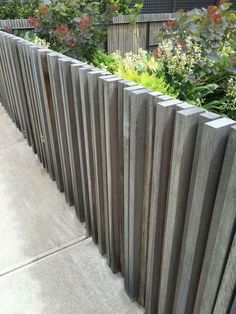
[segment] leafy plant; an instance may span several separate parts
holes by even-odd
[[[29,19],[30,24],[35,27],[35,31],[43,38],[50,43],[52,49],[62,51],[62,50],[71,56],[90,61],[97,50],[103,47],[107,32],[107,26],[111,20],[112,16],[124,13],[136,12],[137,6],[133,8],[128,8],[131,2],[130,0],[121,1],[115,0],[102,0],[98,2],[83,0],[52,0],[50,4],[46,5],[40,5],[35,17]]]
[[[35,34],[35,33],[31,31],[26,31],[28,32],[21,33],[21,37],[25,39],[34,43],[35,44],[44,48],[48,48],[50,47],[50,43],[47,42],[43,39],[42,39]]]
[[[34,16],[37,8],[37,4],[35,0],[30,0],[26,2],[25,2],[21,0],[9,0],[5,5],[1,5],[0,8],[0,19],[26,19],[31,16]]]
[[[140,49],[137,54],[127,53],[124,57],[118,52],[109,55],[99,50],[95,55],[93,60],[93,64],[104,69],[109,71],[114,74],[123,78],[141,85],[151,90],[158,91],[164,94],[167,94],[171,96],[177,96],[173,89],[166,83],[163,77],[157,77],[157,63],[152,55],[141,49]]]
[[[118,65],[118,62],[113,54],[107,54],[101,50],[98,50],[94,55],[92,61],[92,62],[95,67],[99,67],[103,69],[105,69],[112,73],[115,73],[117,69]]]
[[[179,11],[176,16],[176,19],[167,22],[159,45],[154,54],[159,65],[158,69],[159,74],[164,76],[167,83],[175,89],[179,98],[223,114],[234,116],[236,108],[232,106],[228,109],[230,104],[226,105],[227,91],[227,78],[236,76],[236,12],[230,9],[231,4],[222,0],[218,6],[209,6],[208,9],[196,9],[187,12]]]

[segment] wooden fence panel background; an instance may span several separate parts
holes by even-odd
[[[130,16],[122,16],[114,17],[111,25],[108,26],[107,49],[109,53],[119,51],[123,54],[131,51],[137,53],[140,48],[147,50],[153,46],[156,46],[158,42],[158,36],[163,29],[164,25],[168,20],[172,19],[174,15],[171,13],[160,13],[156,14],[142,14],[138,15],[135,19],[135,23],[131,22],[134,19]]]
[[[59,190],[65,193],[66,202],[74,206],[79,219],[86,222],[87,233],[99,247],[100,253],[106,256],[108,264],[114,273],[121,271],[124,277],[124,286],[130,298],[139,302],[145,307],[147,314],[161,313],[216,314],[233,313],[235,306],[236,276],[236,196],[236,122],[159,93],[154,92],[61,54],[34,45],[22,39],[0,31],[0,94],[2,104],[13,121],[22,133],[52,179],[56,181]]]
[[[119,51],[123,54],[131,51],[137,53],[140,48],[148,50],[157,45],[158,41],[158,36],[162,30],[165,23],[173,17],[173,13],[159,13],[157,14],[142,14],[138,15],[135,19],[135,23],[131,22],[133,17],[129,16],[122,16],[114,17],[111,24],[108,25],[107,34],[107,40],[106,47],[108,53]],[[4,30],[5,28],[9,28],[13,30],[30,30],[34,28],[29,24],[28,19],[17,19],[15,20],[0,20],[0,30]]]

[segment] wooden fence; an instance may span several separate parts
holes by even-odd
[[[33,28],[30,24],[27,19],[10,19],[8,20],[0,20],[0,30],[4,30],[5,28],[9,28],[15,30],[33,29]]]
[[[106,49],[109,53],[114,52],[118,50],[123,54],[131,51],[137,53],[140,47],[146,50],[150,50],[157,45],[158,39],[158,35],[162,29],[165,22],[170,19],[173,18],[173,14],[169,13],[163,14],[141,14],[137,16],[135,25],[130,23],[132,17],[127,15],[123,16],[114,17],[112,24],[108,25],[107,36]],[[0,20],[0,30],[4,30],[5,27],[15,30],[34,29],[29,23],[27,19],[20,19],[18,20]]]
[[[118,50],[123,54],[131,51],[137,53],[140,48],[144,49],[148,51],[157,46],[158,42],[158,36],[164,25],[168,20],[173,19],[174,14],[170,13],[160,13],[156,14],[142,14],[138,15],[134,24],[129,22],[132,20],[132,16],[124,15],[126,16],[118,16],[113,18],[113,23],[108,26],[108,30],[107,49],[109,53],[114,52]]]
[[[0,32],[0,91],[2,104],[24,136],[53,180],[55,180],[60,191],[64,191],[67,202],[75,207],[79,219],[86,222],[87,232],[98,245],[100,253],[106,255],[107,261],[113,272],[122,272],[127,295],[144,305],[147,313],[165,313],[224,314],[235,310],[236,268],[236,122],[150,90],[50,50],[41,48],[15,36]]]

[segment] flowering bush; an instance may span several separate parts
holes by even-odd
[[[102,48],[107,30],[107,26],[113,15],[124,13],[138,12],[140,5],[137,4],[132,10],[125,7],[124,4],[131,4],[130,0],[121,1],[117,0],[103,0],[96,2],[85,0],[52,0],[50,5],[40,5],[36,16],[29,19],[30,24],[35,27],[35,31],[43,38],[50,43],[52,49],[62,52],[81,59],[91,60],[92,56],[99,47]]]
[[[95,57],[93,61],[96,66],[101,66],[122,77],[138,83],[148,88],[171,95],[183,100],[230,117],[236,120],[236,12],[230,9],[230,4],[221,0],[220,6],[211,6],[206,9],[195,9],[186,13],[182,12],[178,12],[176,19],[166,23],[165,30],[157,48],[151,55],[141,49],[137,55],[130,53],[126,54],[124,58],[118,53],[109,55],[99,52]]]
[[[230,116],[235,117],[236,108],[235,103],[231,101],[234,94],[235,84],[233,84],[236,73],[236,11],[230,10],[231,4],[221,0],[220,6],[210,6],[206,9],[195,9],[186,13],[181,11],[177,13],[176,19],[166,23],[165,30],[161,41],[158,48],[154,51],[159,67],[158,66],[159,75],[164,75],[166,82],[175,88],[178,93],[179,98],[207,108]]]

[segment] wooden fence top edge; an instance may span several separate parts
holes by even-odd
[[[175,14],[173,13],[158,13],[156,14],[139,14],[135,19],[136,22],[157,22],[166,21],[175,17]],[[134,18],[130,15],[121,15],[123,16],[119,16],[113,17],[113,24],[119,24],[128,23]]]

